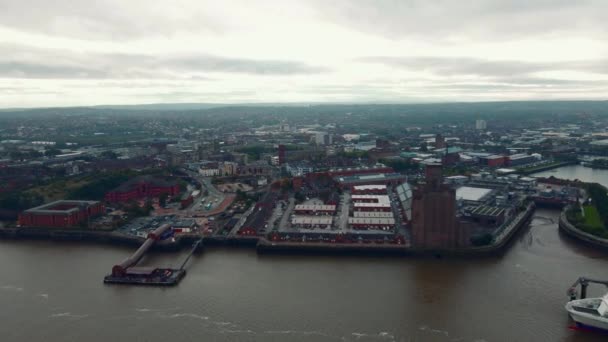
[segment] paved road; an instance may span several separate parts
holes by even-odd
[[[347,227],[349,214],[350,204],[350,199],[351,197],[349,192],[344,192],[341,197],[340,207],[338,221],[337,226],[339,230],[344,231],[349,227]]]
[[[195,172],[189,170],[185,170],[191,177],[197,179],[201,183],[202,187],[201,192],[204,193],[205,189],[208,193],[207,197],[202,194],[195,200],[191,207],[187,209],[187,212],[192,215],[195,214],[204,214],[214,210],[218,206],[224,201],[226,195],[217,189],[212,183],[210,177],[205,177]],[[210,200],[213,204],[212,207],[207,211],[206,206]],[[204,204],[202,204],[202,199],[206,200]]]
[[[255,209],[255,205],[252,205],[243,215],[239,220],[237,223],[229,233],[228,235],[231,236],[236,235],[238,231],[244,224],[249,216],[253,211]]]
[[[290,225],[289,218],[291,215],[295,207],[295,199],[294,197],[290,197],[288,201],[289,202],[286,209],[283,214],[279,223],[279,228],[278,226],[279,231],[288,230],[289,230]]]

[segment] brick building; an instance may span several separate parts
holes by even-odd
[[[468,244],[468,237],[460,227],[456,214],[456,191],[443,183],[442,170],[441,165],[435,165],[431,164],[426,166],[426,185],[416,189],[413,194],[412,211],[412,241],[414,246],[429,248],[454,248]]]
[[[39,227],[72,227],[85,224],[90,218],[104,214],[105,208],[102,203],[98,201],[84,201],[60,200],[26,210],[19,215],[18,221],[20,226]]]
[[[178,183],[173,181],[168,181],[160,178],[149,176],[139,176],[124,183],[110,192],[106,193],[105,200],[109,202],[125,202],[145,198],[151,198],[158,197],[163,194],[167,194],[170,196],[177,196],[180,192],[180,188]]]

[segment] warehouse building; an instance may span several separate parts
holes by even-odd
[[[20,214],[18,220],[20,226],[41,227],[72,227],[87,223],[89,219],[101,215],[105,212],[105,208],[101,202],[97,201],[86,201],[64,200],[57,201],[29,209]]]

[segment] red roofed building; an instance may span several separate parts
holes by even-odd
[[[76,201],[60,200],[33,208],[26,210],[19,215],[19,226],[40,227],[71,227],[86,223],[88,219],[104,214],[105,208],[103,204],[97,201]]]
[[[158,197],[163,194],[167,194],[174,197],[180,193],[179,183],[167,181],[163,179],[150,176],[141,176],[124,183],[115,189],[105,194],[105,200],[109,202],[126,202],[143,198]]]

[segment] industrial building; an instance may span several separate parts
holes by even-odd
[[[509,156],[508,155],[508,160],[507,164],[510,166],[518,166],[530,164],[538,162],[540,159],[540,155],[537,156],[525,154],[517,154]]]
[[[412,241],[415,246],[430,248],[453,248],[468,244],[468,234],[465,229],[461,229],[456,216],[456,191],[447,185],[443,184],[441,165],[426,165],[426,184],[416,189],[413,194],[412,211]]]
[[[64,200],[60,200],[26,210],[19,215],[19,225],[23,226],[40,227],[72,227],[84,224],[91,218],[101,215],[105,212],[105,207],[100,201],[86,201]]]
[[[507,162],[507,158],[501,155],[491,155],[489,156],[480,156],[478,159],[480,164],[484,166],[493,167],[500,167],[504,166]]]
[[[399,201],[402,209],[405,216],[404,219],[411,222],[412,214],[412,204],[413,192],[410,185],[408,183],[404,183],[398,186],[394,189],[396,190]]]
[[[358,185],[391,185],[395,186],[404,182],[407,180],[406,176],[398,173],[373,173],[369,174],[346,176],[340,176],[333,178],[342,188],[346,188]]]
[[[487,199],[492,195],[493,191],[492,189],[466,186],[461,186],[456,189],[456,200],[460,202],[461,201],[468,204],[475,203],[479,203],[483,202]]]

